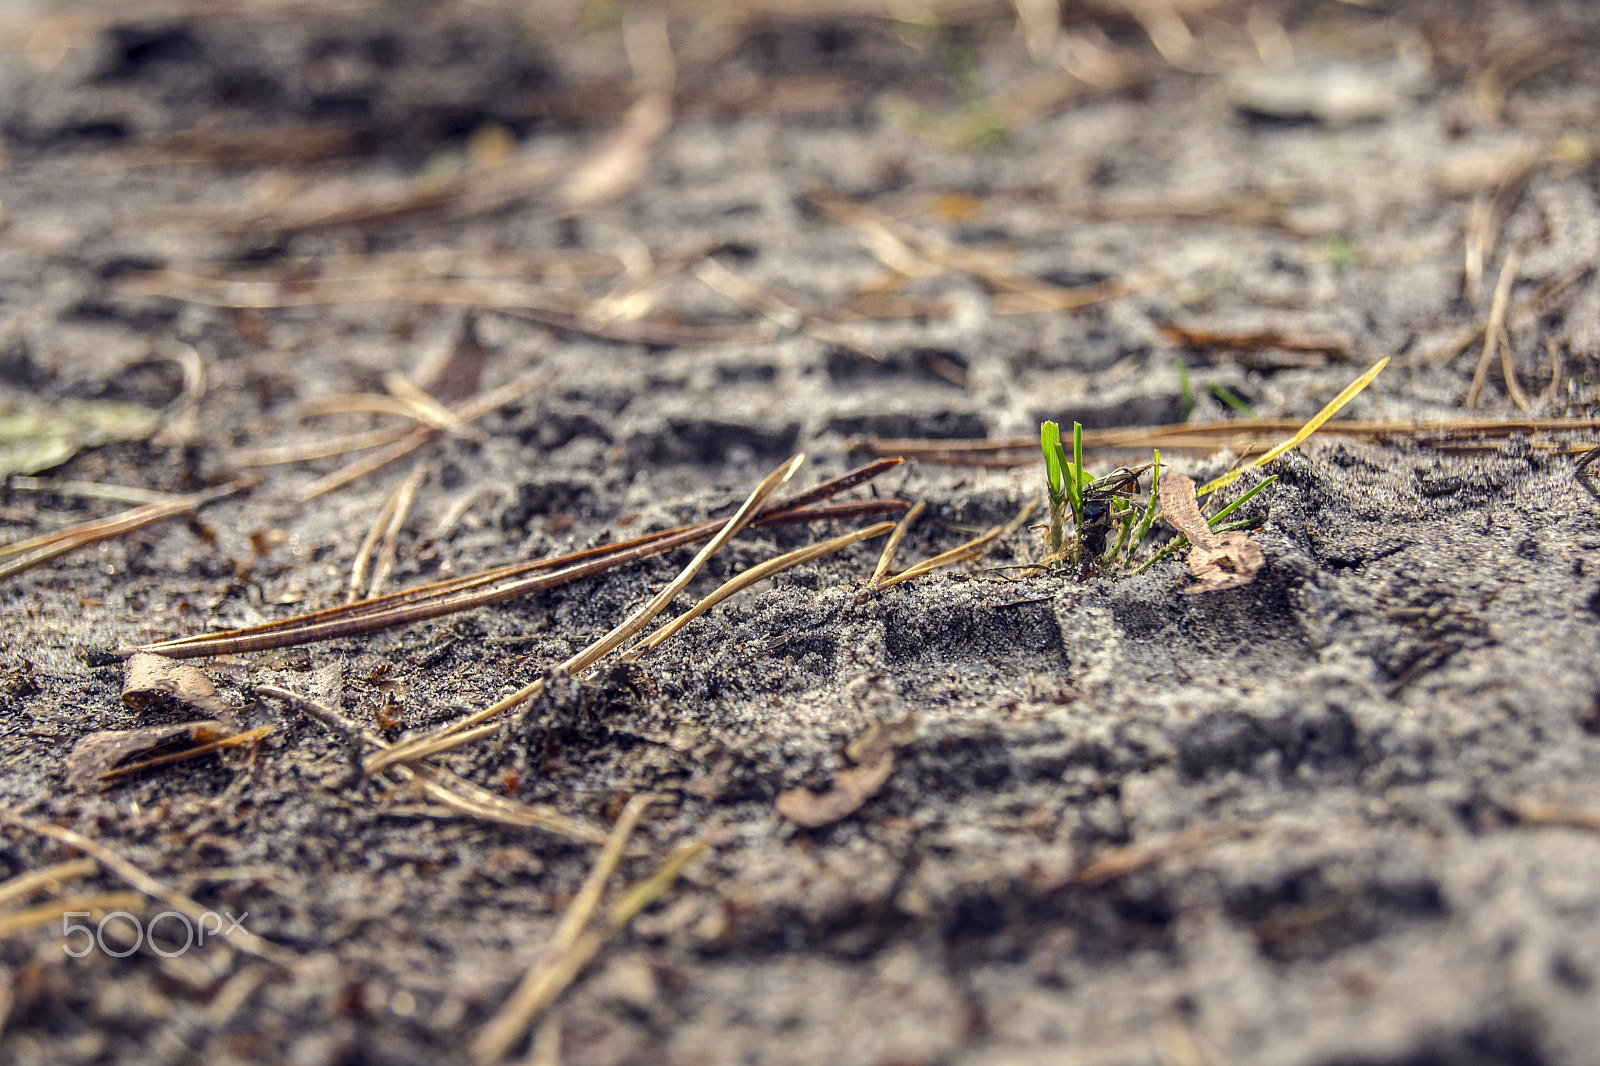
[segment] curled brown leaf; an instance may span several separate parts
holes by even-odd
[[[1161,481],[1159,491],[1160,501],[1165,520],[1187,538],[1193,546],[1188,559],[1191,572],[1199,583],[1185,591],[1192,594],[1231,588],[1249,584],[1264,563],[1265,557],[1259,546],[1242,531],[1213,532],[1200,511],[1193,480],[1178,474],[1166,474]]]

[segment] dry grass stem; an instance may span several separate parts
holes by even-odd
[[[426,475],[426,469],[418,464],[391,496],[392,503],[389,516],[384,528],[376,567],[367,592],[367,599],[380,595],[397,560],[398,538],[410,513],[418,490]]]
[[[0,915],[0,938],[61,922],[65,913],[87,912],[100,914],[143,907],[147,902],[146,897],[130,892],[114,892],[69,896],[54,902]]]
[[[702,346],[757,341],[771,332],[742,323],[691,324],[668,319],[628,321],[594,317],[592,301],[582,296],[524,284],[455,280],[349,282],[316,280],[288,283],[194,277],[169,271],[154,271],[121,282],[118,287],[128,294],[160,297],[224,308],[262,309],[359,303],[465,307],[494,311],[549,327],[618,342],[668,346]]]
[[[22,476],[13,476],[4,483],[7,488],[19,491],[48,493],[81,498],[100,499],[136,505],[152,505],[174,503],[183,498],[176,494],[132,486],[121,486],[81,481]]]
[[[1496,440],[1539,434],[1586,433],[1600,432],[1600,418],[1467,419],[1453,422],[1385,422],[1329,421],[1317,431],[1324,436],[1334,436],[1379,443],[1392,439],[1442,447],[1473,440]],[[1274,418],[1245,421],[1185,424],[1084,431],[1085,447],[1109,450],[1147,450],[1153,447],[1166,451],[1213,452],[1225,447],[1245,456],[1265,449],[1266,442],[1303,424],[1299,420]],[[935,439],[883,439],[862,436],[850,442],[855,449],[953,465],[1017,467],[1040,464],[1038,440],[1025,438],[973,440]]]
[[[801,454],[795,456],[768,475],[739,509],[672,582],[607,634],[561,664],[561,668],[572,674],[580,674],[645,626],[657,614],[689,583],[713,554],[744,528],[772,495],[797,472],[805,457]],[[451,735],[489,720],[527,701],[543,690],[542,678],[485,708],[427,736],[404,742],[368,760],[365,769],[369,775],[396,763],[413,761],[455,745],[449,743]]]
[[[391,444],[415,432],[415,426],[408,424],[298,444],[245,450],[234,453],[231,457],[232,466],[243,468],[282,465],[336,456]]]
[[[512,827],[537,829],[584,844],[602,844],[606,838],[604,833],[586,826],[550,809],[517,802],[498,795],[443,769],[421,765],[415,767],[397,766],[392,770],[401,780],[415,783],[425,796],[453,812]],[[277,686],[263,685],[255,689],[259,695],[278,700],[313,717],[342,738],[358,747],[363,744],[383,750],[389,747],[387,742],[369,731],[362,729],[318,702]]]
[[[209,911],[190,897],[163,884],[104,845],[73,830],[18,816],[6,811],[0,811],[0,821],[39,836],[50,838],[72,847],[97,860],[103,866],[121,877],[142,894],[161,901],[197,923]],[[296,954],[241,928],[236,936],[229,934],[228,942],[232,947],[277,965],[289,967],[299,960]]]
[[[392,396],[401,401],[412,418],[443,432],[451,432],[460,427],[460,419],[444,405],[413,382],[403,374],[389,371],[384,378],[385,387]]]
[[[394,442],[312,483],[300,492],[301,502],[308,501],[360,478],[415,450],[432,439],[439,431],[436,427],[426,426],[412,430]],[[453,429],[470,424],[548,381],[552,373],[546,370],[535,370],[521,375],[504,385],[450,408],[448,413],[455,421]]]
[[[1531,413],[1532,407],[1521,386],[1515,367],[1512,345],[1507,329],[1502,325],[1499,331],[1499,350],[1502,373],[1509,394],[1518,408],[1526,414]]]
[[[346,592],[346,604],[353,604],[361,598],[361,590],[366,581],[366,573],[370,558],[395,508],[398,492],[398,487],[386,497],[367,532],[360,543],[352,561]]]
[[[883,353],[857,337],[846,327],[797,308],[731,270],[714,258],[708,258],[695,269],[696,276],[712,290],[758,312],[786,332],[801,332],[825,343],[839,347],[879,363],[886,362]]]
[[[1600,811],[1576,809],[1557,805],[1529,802],[1521,802],[1513,806],[1513,813],[1522,821],[1529,824],[1546,825],[1600,831]]]
[[[855,229],[864,247],[888,267],[910,277],[931,277],[948,270],[962,271],[980,279],[998,292],[993,309],[1000,314],[1055,312],[1075,310],[1158,284],[1156,279],[1113,281],[1070,288],[1056,285],[1023,271],[1007,257],[954,245],[941,237],[921,233],[884,214],[830,193],[809,196],[810,201],[829,217]]]
[[[1181,832],[1159,842],[1135,845],[1110,851],[1090,862],[1068,878],[1065,884],[1089,887],[1099,886],[1175,855],[1199,849],[1215,842],[1252,832],[1255,827],[1245,824],[1223,826],[1201,826]]]

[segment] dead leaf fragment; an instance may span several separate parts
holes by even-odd
[[[125,759],[161,746],[180,737],[186,737],[193,743],[202,744],[233,732],[219,721],[205,720],[127,730],[101,731],[84,736],[75,745],[67,760],[66,785],[78,789],[86,789],[96,784],[99,778]]]
[[[1266,559],[1259,546],[1242,531],[1213,532],[1200,512],[1194,482],[1183,475],[1169,474],[1162,478],[1159,491],[1161,505],[1166,521],[1190,540],[1192,547],[1189,557],[1190,571],[1200,583],[1186,590],[1190,594],[1233,588],[1251,583]]]
[[[230,733],[238,729],[232,708],[218,696],[209,678],[196,667],[154,653],[140,652],[130,657],[125,666],[122,700],[130,709],[143,710],[163,700],[170,700],[209,714],[226,724]]]
[[[819,794],[803,787],[785,791],[778,796],[775,806],[781,815],[806,828],[816,828],[841,820],[857,810],[883,787],[894,768],[894,731],[886,729],[879,723],[875,723],[865,734],[846,749],[846,754],[858,764],[853,767],[833,774],[829,789]]]

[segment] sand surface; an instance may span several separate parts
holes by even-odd
[[[254,489],[0,583],[0,805],[77,830],[295,957],[286,970],[213,942],[179,956],[66,957],[58,923],[0,938],[0,1060],[19,1063],[468,1063],[471,1043],[554,932],[597,848],[452,813],[392,777],[349,783],[343,741],[255,688],[295,690],[391,740],[442,725],[543,675],[672,580],[689,550],[498,606],[297,648],[196,660],[247,727],[275,726],[258,744],[74,790],[64,777],[83,736],[194,717],[182,708],[125,706],[122,664],[90,651],[270,620],[344,602],[353,558],[388,496],[415,470],[422,479],[398,537],[391,589],[730,513],[767,472],[802,450],[801,488],[866,461],[858,438],[1003,438],[1033,435],[1044,417],[1100,429],[1257,415],[1304,420],[1380,357],[1392,362],[1340,417],[1389,422],[1522,417],[1494,357],[1474,413],[1466,400],[1504,263],[1511,365],[1537,417],[1592,417],[1600,358],[1600,22],[1591,3],[1185,3],[1141,26],[1116,4],[1069,5],[1060,35],[997,2],[925,18],[901,4],[670,6],[663,21],[599,4],[279,5],[13,6],[0,59],[0,407],[62,412],[113,401],[168,415],[161,435],[86,448],[45,476],[185,493],[248,473]],[[1271,465],[1279,480],[1251,504],[1267,564],[1252,585],[1198,596],[1179,556],[1137,575],[1018,569],[1043,553],[1038,531],[1006,536],[985,559],[863,595],[882,540],[863,543],[740,593],[638,663],[563,678],[487,738],[436,761],[480,786],[605,832],[630,794],[657,793],[616,879],[632,884],[683,839],[711,846],[558,1000],[531,1061],[583,1064],[1575,1064],[1600,1062],[1600,506],[1572,474],[1581,433],[1452,446],[1319,438]],[[450,436],[309,503],[299,495],[349,457],[241,470],[239,452],[397,424],[395,415],[298,416],[335,396],[382,393],[395,371],[454,404],[536,370],[534,388]],[[928,501],[898,554],[905,566],[1007,521],[1043,484],[1042,470],[912,461],[849,496]],[[881,789],[833,825],[804,829],[778,812],[781,793],[826,787],[874,728],[894,753]],[[37,535],[126,505],[11,487],[0,498],[0,539]],[[743,568],[851,526],[748,530],[708,563],[668,616]],[[1161,325],[1327,339],[1327,352],[1184,345]],[[0,880],[75,857],[74,850],[14,827],[0,830]],[[662,27],[675,64],[670,126],[646,144],[659,87]],[[1167,452],[1168,469],[1202,480],[1230,468],[1232,453]],[[104,870],[61,887],[56,897],[127,889]],[[207,389],[190,412],[173,407],[197,358]],[[1091,450],[1097,473],[1141,454]],[[636,153],[601,153],[621,128]]]

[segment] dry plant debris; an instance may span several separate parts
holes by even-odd
[[[817,828],[839,821],[858,810],[886,784],[894,769],[894,751],[909,739],[905,726],[889,726],[876,721],[866,732],[849,746],[846,753],[854,765],[831,774],[827,789],[819,793],[803,786],[780,793],[776,800],[776,808],[781,815],[804,828]]]
[[[84,547],[121,536],[161,521],[191,512],[206,504],[235,494],[243,486],[234,484],[190,494],[135,508],[107,518],[88,521],[54,532],[0,546],[0,581],[4,580]]]
[[[1232,588],[1249,584],[1264,563],[1265,557],[1259,546],[1243,531],[1213,532],[1200,511],[1193,481],[1182,474],[1168,473],[1161,481],[1159,492],[1164,519],[1187,538],[1192,546],[1188,559],[1191,572],[1200,584],[1185,590],[1191,594]]]
[[[131,709],[143,711],[150,709],[162,700],[171,701],[209,714],[231,725],[237,722],[233,709],[217,695],[214,685],[199,668],[156,654],[141,652],[129,657],[124,665],[124,679],[121,696],[123,703]]]
[[[721,520],[670,529],[619,542],[529,562],[510,564],[288,619],[236,630],[159,642],[124,652],[153,651],[172,658],[257,651],[362,634],[498,603],[594,575],[714,536],[725,526]],[[819,502],[868,482],[904,462],[897,458],[877,460],[761,509],[750,522],[754,527],[873,517],[906,509],[904,502],[896,500],[866,501],[827,505]]]
[[[14,843],[0,883],[0,1024],[23,1058],[503,1059],[578,1060],[1047,1058],[1091,1031],[1106,1056],[1180,1063],[1366,1059],[1445,1061],[1485,1049],[1554,1066],[1595,1041],[1579,1001],[1594,981],[1589,809],[1489,804],[1489,816],[1569,828],[1482,835],[1483,792],[1536,796],[1549,778],[1586,797],[1594,734],[1588,510],[1559,455],[1592,448],[1594,387],[1592,193],[1590,33],[1543,27],[1584,7],[1512,0],[1459,13],[1302,2],[969,0],[514,5],[449,1],[416,18],[380,3],[143,0],[131,14],[91,4],[7,20],[4,272],[17,310],[0,333],[0,387],[30,410],[84,397],[167,395],[105,371],[181,335],[184,387],[159,434],[75,458],[53,485],[9,482],[2,521],[27,525],[28,548],[0,556],[0,576],[135,527],[11,505],[18,490],[73,491],[69,478],[193,490],[238,467],[369,453],[335,480],[428,456],[335,502],[297,508],[274,485],[225,509],[253,537],[249,563],[177,537],[136,536],[103,561],[2,587],[27,636],[0,667],[6,797],[38,823],[84,827],[203,902],[212,877],[255,905],[277,891],[248,874],[263,854],[291,848],[299,892],[274,898],[261,932],[317,954],[289,983],[274,966],[169,966],[146,957],[64,970],[43,938],[64,909],[139,905],[86,860],[56,865],[58,835]],[[1347,442],[1285,462],[1273,501],[1272,566],[1249,593],[1196,606],[1161,582],[977,570],[966,582],[912,579],[1001,546],[1024,478],[931,466],[1037,463],[1035,441],[959,441],[1082,409],[1090,448],[1264,454],[1300,419],[1166,426],[1168,353],[1146,343],[1172,314],[1168,341],[1214,352],[1262,412],[1310,410],[1352,349],[1406,353],[1368,420],[1322,427]],[[658,590],[654,567],[560,587],[718,534],[727,519],[636,538],[668,509],[716,499],[800,449],[832,458],[850,434],[925,464],[903,472],[906,499],[764,506],[749,523],[845,522],[725,550],[670,604],[591,665],[640,660],[444,738],[439,757],[361,769],[401,747],[339,712],[343,682],[386,662],[410,687],[403,727],[420,736],[510,690],[496,647],[562,661]],[[347,646],[219,662],[237,680],[318,664],[311,700],[263,683],[287,734],[307,714],[332,732],[332,781],[323,736],[154,775],[151,767],[260,737],[227,730],[189,674],[131,686],[204,720],[82,737],[126,720],[112,678],[71,658],[80,636],[130,648],[167,633],[169,657],[240,654],[340,637]],[[779,801],[832,832],[773,832],[772,782],[858,728],[843,687],[854,672],[884,673],[919,712],[918,742],[887,754],[862,740],[827,792]],[[695,852],[701,831],[719,850],[715,872],[640,928],[629,952],[660,986],[645,1001],[574,983]],[[499,437],[465,425],[486,352],[537,362],[557,375],[526,392]],[[1427,55],[1426,92],[1358,112],[1328,99],[1328,52],[1358,75]],[[191,89],[253,51],[223,40],[243,25],[274,44],[257,68],[273,98],[219,110]],[[483,347],[457,393],[402,365],[482,307]],[[321,412],[373,421],[257,438],[304,396],[334,393]],[[416,520],[449,506],[412,564],[443,579],[387,594]],[[1259,72],[1312,90],[1277,110],[1225,90]],[[532,593],[541,601],[372,639],[367,634]],[[840,189],[838,226],[813,225],[796,206],[810,188]],[[1428,182],[1462,152],[1497,157],[1470,186]],[[1238,818],[1271,819],[1272,837],[1205,853]],[[577,886],[604,846],[545,951],[525,933]],[[506,32],[464,37],[466,64],[427,66],[474,19]],[[1492,636],[1456,654],[1439,633],[1461,615]],[[345,592],[356,602],[258,625],[299,603]],[[1471,377],[1486,419],[1446,422]],[[1200,538],[1200,490],[1168,514]],[[967,544],[913,524],[924,500]],[[1310,922],[1340,926],[1326,944],[1295,947]],[[809,562],[770,594],[740,591]],[[869,818],[892,781],[897,817]],[[124,506],[177,505],[122,489]],[[1512,957],[1482,938],[1514,930]]]
[[[8,811],[0,811],[0,822],[35,835],[50,838],[82,852],[147,896],[163,903],[197,923],[208,913],[207,909],[188,896],[164,884],[101,843],[70,829],[19,816]],[[297,954],[240,927],[236,940],[230,933],[230,944],[236,949],[282,967],[291,968],[299,961]]]
[[[798,454],[770,473],[715,535],[685,567],[673,581],[606,634],[561,664],[560,669],[575,675],[587,670],[642,629],[673,600],[701,569],[709,558],[746,526],[773,494],[797,472],[806,457]],[[469,735],[463,732],[483,725],[491,719],[524,703],[545,690],[542,678],[510,695],[427,736],[406,741],[368,760],[364,769],[369,775],[389,766],[415,761],[434,753],[450,749],[481,734]]]

